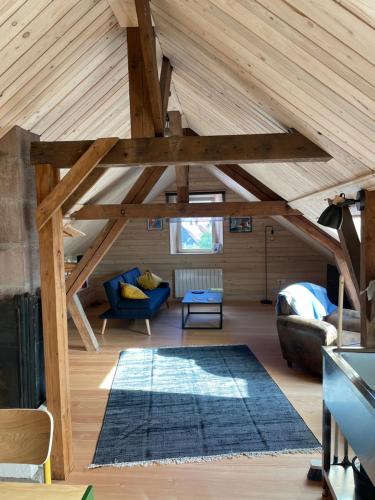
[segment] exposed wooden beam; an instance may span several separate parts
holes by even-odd
[[[129,88],[130,99],[131,133],[132,138],[143,137],[155,137],[155,132],[152,115],[149,95],[144,66],[142,57],[140,35],[139,28],[127,28],[128,62]]]
[[[109,222],[96,238],[71,274],[66,281],[67,298],[69,302],[72,297],[81,287],[111,247],[128,223],[130,219],[122,218],[117,220]],[[142,203],[145,198],[160,178],[167,167],[154,167],[143,172],[123,201],[125,203]]]
[[[282,133],[243,135],[166,137],[126,139],[121,139],[101,161],[100,166],[152,166],[165,165],[243,163],[293,162],[328,161],[332,157],[296,131],[292,133]],[[65,168],[75,163],[86,149],[91,145],[93,141],[66,141],[62,142],[35,142],[31,144],[31,163],[47,163],[54,160],[57,167]]]
[[[165,125],[167,114],[168,104],[171,91],[170,92],[172,73],[173,69],[170,63],[169,59],[163,56],[160,77],[160,84],[162,104],[162,112],[163,122]]]
[[[176,165],[175,168],[176,185],[177,195],[177,202],[182,203],[189,203],[189,165]],[[168,114],[170,131],[172,136],[182,136],[183,134],[182,128],[181,113],[178,111],[169,111]]]
[[[79,334],[87,351],[99,351],[99,346],[97,340],[90,324],[84,311],[81,303],[77,294],[74,294],[69,304],[69,310],[73,320],[77,328]]]
[[[155,135],[160,136],[164,135],[165,120],[163,120],[163,111],[160,85],[158,75],[158,70],[156,56],[155,34],[153,29],[150,9],[149,0],[135,0],[135,3],[139,27],[139,32],[146,78],[155,132]]]
[[[96,140],[75,163],[71,169],[46,197],[41,201],[36,210],[36,220],[38,228],[41,229],[43,226],[81,184],[100,161],[113,147],[118,142],[118,138],[106,138]]]
[[[79,202],[82,198],[96,183],[105,173],[105,169],[99,168],[94,168],[94,169],[73,192],[68,198],[62,205],[62,210],[63,216],[72,209],[75,204]]]
[[[284,201],[259,201],[257,202],[234,202],[212,203],[188,203],[128,204],[122,204],[86,205],[72,215],[72,217],[78,220],[112,219],[127,218],[131,219],[136,218],[163,218],[188,217],[243,216],[287,216],[295,216],[301,213],[297,210],[291,209]]]
[[[46,386],[46,397],[48,410],[53,414],[54,426],[52,452],[52,478],[62,480],[66,479],[72,468],[72,435],[69,372],[68,343],[65,286],[63,233],[61,209],[57,209],[49,220],[39,231],[39,242],[43,328],[44,355]],[[50,165],[36,166],[36,187],[38,204],[42,202],[55,188],[59,181],[57,170]]]
[[[359,299],[360,291],[360,257],[361,247],[360,242],[349,207],[343,207],[342,211],[343,213],[343,219],[341,227],[338,230],[339,239],[350,274],[353,283],[356,289],[356,292]]]
[[[365,207],[361,214],[361,291],[366,290],[371,281],[375,280],[375,191],[366,191],[364,193],[364,203]],[[369,300],[366,292],[361,294],[361,342],[362,346],[370,348],[375,348],[375,298]]]
[[[359,298],[354,284],[342,249],[340,243],[303,216],[291,216],[286,219],[309,237],[331,252],[335,258],[338,269],[345,279],[345,285],[347,294],[352,305],[355,309],[359,310]],[[241,186],[260,200],[264,201],[277,200],[282,198],[238,165],[216,165],[217,168]]]

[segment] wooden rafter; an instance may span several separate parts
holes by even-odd
[[[36,220],[38,228],[41,229],[44,225],[81,184],[100,161],[113,147],[118,142],[118,138],[106,138],[104,139],[97,139],[82,155],[75,163],[71,169],[66,175],[41,202],[36,209]]]
[[[122,204],[86,205],[71,216],[75,219],[82,220],[133,218],[199,217],[232,216],[262,216],[295,216],[301,213],[297,210],[292,209],[283,201],[258,201],[256,202],[234,202],[212,203],[191,203],[127,204]]]
[[[175,168],[176,183],[177,193],[177,202],[182,203],[189,203],[189,165],[177,165],[173,168]],[[169,121],[169,126],[171,135],[176,136],[183,136],[181,113],[178,111],[169,111],[168,115]]]
[[[258,134],[248,135],[166,137],[121,139],[99,163],[103,166],[151,166],[166,165],[246,163],[260,162],[265,163],[292,161],[292,162],[329,161],[332,157],[302,135],[297,132],[285,133]],[[31,144],[31,162],[36,163],[47,163],[54,160],[57,167],[65,168],[75,163],[86,149],[91,145],[93,141],[65,141],[63,142],[36,142]]]
[[[135,0],[136,9],[139,27],[139,33],[146,78],[154,127],[156,136],[164,136],[165,121],[163,118],[163,110],[160,85],[158,75],[158,70],[156,56],[155,34],[152,24],[149,0]]]
[[[297,216],[291,216],[286,219],[309,237],[317,242],[333,254],[338,268],[340,272],[344,276],[346,290],[353,307],[358,310],[359,308],[359,297],[357,293],[356,288],[351,278],[351,274],[342,249],[340,243],[326,233],[302,215]],[[265,186],[258,180],[252,176],[239,165],[217,165],[216,167],[230,178],[236,182],[246,190],[262,201],[281,200],[280,196],[275,193],[269,188]]]

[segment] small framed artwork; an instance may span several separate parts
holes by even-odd
[[[150,231],[159,231],[163,230],[163,219],[161,218],[156,218],[152,219],[147,219],[147,230]]]
[[[243,233],[252,232],[252,218],[250,217],[230,217],[229,222],[229,231],[232,233]]]

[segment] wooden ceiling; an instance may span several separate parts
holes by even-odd
[[[360,187],[375,188],[375,35],[375,6],[372,0],[152,0],[151,4],[157,36],[163,53],[170,59],[174,69],[171,108],[183,111],[184,123],[201,135],[276,132],[293,127],[331,154],[335,158],[328,163],[287,163],[264,166],[253,164],[244,167],[314,221],[325,205],[325,198],[341,191],[352,194]],[[41,140],[93,139],[107,136],[130,137],[126,34],[118,25],[107,0],[4,0],[0,7],[0,135],[4,134],[15,124],[41,135]],[[110,169],[84,199],[99,202],[101,189],[108,201],[115,202],[124,195],[118,185],[123,183],[125,193],[135,176],[131,169],[121,172]],[[116,195],[107,192],[110,185],[117,185]]]

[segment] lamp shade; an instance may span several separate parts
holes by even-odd
[[[318,219],[318,223],[326,227],[329,227],[333,229],[339,229],[342,223],[343,216],[342,211],[342,206],[331,204],[324,210]]]

